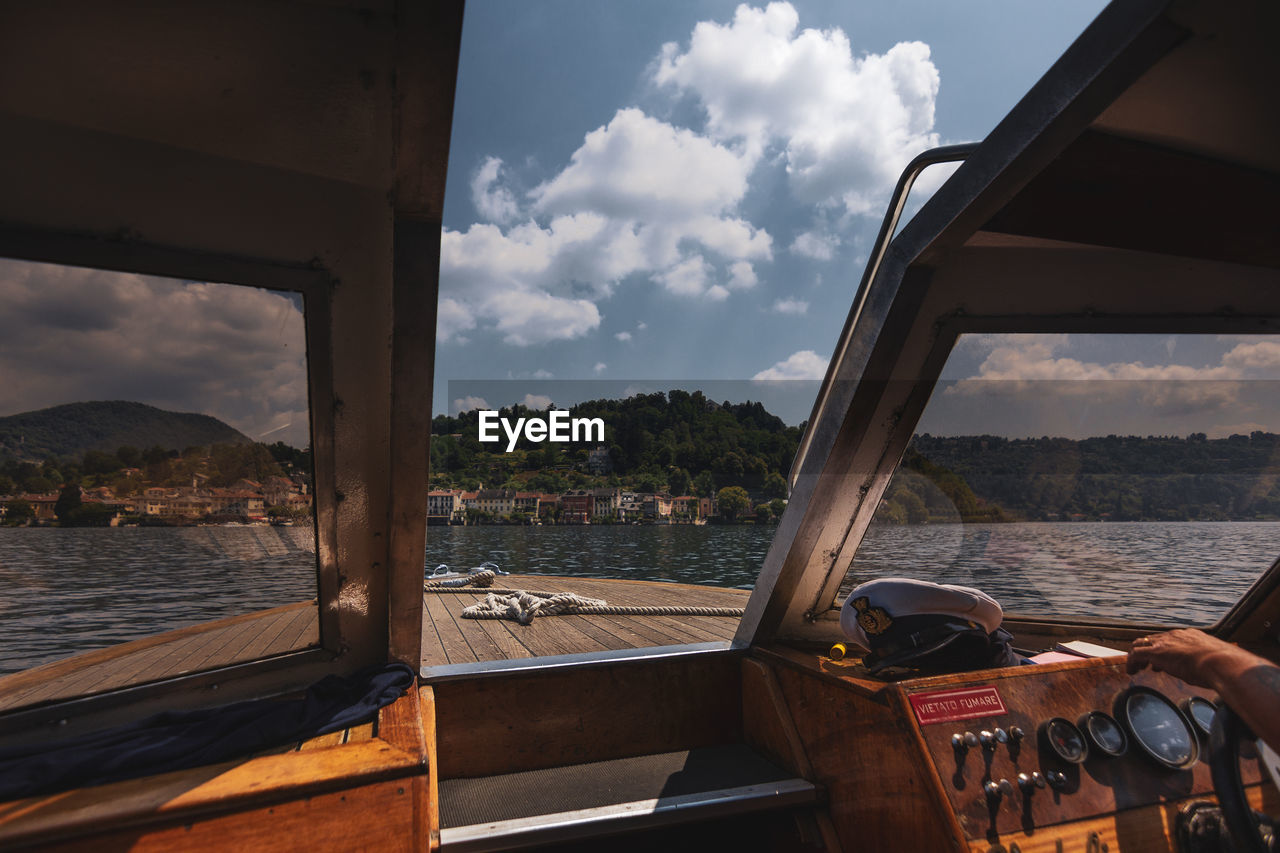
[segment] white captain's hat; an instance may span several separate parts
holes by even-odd
[[[842,629],[850,640],[871,652],[864,661],[872,672],[891,666],[898,666],[932,654],[963,636],[989,635],[1000,627],[1004,613],[997,601],[978,589],[905,578],[881,578],[861,584],[850,592],[842,608],[840,618]]]

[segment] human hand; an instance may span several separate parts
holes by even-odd
[[[1214,655],[1235,653],[1239,648],[1195,629],[1183,628],[1145,637],[1141,637],[1133,642],[1128,658],[1127,669],[1132,674],[1148,666],[1155,672],[1165,671],[1189,684],[1204,687],[1212,687],[1206,668]]]

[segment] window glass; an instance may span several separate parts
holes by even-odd
[[[912,158],[944,140],[980,140],[1103,5],[1092,1],[1066,11],[922,16],[915,10],[796,0],[778,3],[552,0],[532,4],[470,0],[462,36],[440,254],[426,569],[470,570],[490,561],[513,577],[497,576],[498,588],[572,592],[623,606],[745,605],[788,495],[785,477],[897,179]],[[424,650],[427,665],[729,639],[737,628],[736,618],[657,616],[536,619],[531,626],[466,618],[464,608],[483,596],[428,592]],[[603,421],[603,433],[557,442],[539,425],[537,435],[511,440],[495,419],[545,421],[558,413]],[[951,166],[921,176],[908,214],[945,180]],[[492,412],[493,443],[480,440],[482,412]]]
[[[318,641],[304,306],[299,294],[3,259],[0,263],[0,523],[0,575],[6,592],[0,602],[0,709],[130,685],[303,648]]]
[[[875,577],[900,576],[980,587],[1013,613],[1090,622],[1127,621],[1203,626],[1218,620],[1280,555],[1280,400],[1275,381],[1280,374],[1280,342],[1265,336],[1163,335],[969,334],[960,337],[842,586],[841,599],[854,585]]]

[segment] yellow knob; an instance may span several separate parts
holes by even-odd
[[[842,660],[848,651],[844,643],[837,643],[833,645],[829,651],[829,658],[834,661]]]

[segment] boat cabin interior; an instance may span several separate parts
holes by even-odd
[[[1279,6],[1262,0],[1118,0],[1107,7],[982,143],[947,155],[964,161],[907,223],[888,222],[838,340],[791,476],[789,501],[742,617],[717,634],[694,619],[683,636],[634,624],[635,647],[585,651],[551,642],[540,658],[450,662],[439,604],[422,590],[443,199],[464,10],[462,0],[193,0],[181,3],[51,1],[0,4],[0,255],[7,259],[281,292],[305,307],[306,379],[314,473],[315,599],[130,643],[134,672],[111,675],[111,652],[94,652],[0,679],[0,747],[47,745],[158,713],[297,694],[320,679],[398,660],[418,673],[412,688],[365,722],[294,745],[217,763],[0,802],[0,848],[54,850],[280,849],[413,850],[722,848],[796,850],[1133,851],[1225,849],[1187,829],[1195,804],[1234,800],[1236,810],[1280,814],[1280,798],[1257,748],[1240,745],[1235,786],[1215,785],[1202,713],[1219,697],[1160,672],[1126,673],[1124,654],[1135,637],[1190,624],[1280,662],[1280,552],[1255,553],[1247,579],[1230,581],[1192,549],[1174,558],[1186,575],[1166,578],[1126,562],[1045,562],[968,524],[940,525],[935,554],[860,551],[910,449],[941,403],[965,395],[957,365],[977,345],[1036,351],[1063,339],[1237,342],[1237,362],[1280,368],[1280,171]],[[872,677],[853,647],[841,658],[840,608],[853,584],[879,576],[916,577],[927,562],[935,580],[981,587],[1002,601],[1014,648],[1028,656],[1081,640],[1117,654],[995,669]],[[983,397],[963,411],[1014,418]],[[1065,377],[991,372],[1003,384]],[[1154,735],[1130,707],[1133,696],[1156,717]],[[1154,606],[1143,582],[1174,591]],[[1255,832],[1234,849],[1267,850]],[[1109,734],[1136,744],[1106,753]],[[1081,404],[1049,401],[1074,418]]]

